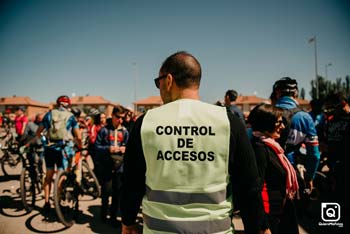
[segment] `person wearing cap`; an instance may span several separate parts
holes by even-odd
[[[43,186],[45,202],[43,209],[46,214],[50,211],[50,205],[49,200],[55,167],[59,170],[66,170],[68,167],[69,160],[74,156],[75,152],[73,148],[74,146],[73,139],[75,138],[78,148],[82,149],[82,138],[79,129],[79,125],[76,118],[69,109],[71,102],[69,97],[65,95],[57,97],[56,104],[56,108],[46,113],[43,119],[39,124],[39,126],[36,132],[36,137],[41,139],[41,134],[45,129],[49,133],[47,134],[48,142],[44,150],[45,163],[46,167],[46,174]],[[60,122],[56,126],[55,122]]]
[[[19,106],[16,110],[15,125],[15,127],[17,135],[17,141],[21,144],[20,140],[24,133],[26,127],[29,121],[28,120],[27,116],[25,116],[25,109],[23,106]]]
[[[300,155],[299,151],[302,144],[305,145],[306,153],[306,158],[304,178],[305,186],[300,186],[304,193],[310,194],[313,189],[313,181],[319,164],[320,156],[318,136],[314,122],[308,112],[304,111],[298,107],[298,103],[296,99],[298,96],[298,85],[296,80],[289,77],[283,77],[275,82],[273,86],[273,92],[277,101],[276,102],[275,106],[291,112],[287,115],[291,115],[290,123],[286,124],[286,130],[285,138],[282,133],[279,143],[285,150],[285,154],[291,162],[296,167],[296,156]]]
[[[143,233],[234,233],[234,228],[231,220],[234,206],[233,201],[237,196],[240,203],[241,212],[245,233],[260,233],[260,214],[262,209],[261,192],[262,185],[258,173],[254,152],[248,138],[245,127],[241,121],[225,108],[199,101],[199,89],[201,77],[201,66],[197,59],[186,51],[180,51],[169,56],[163,63],[159,71],[159,76],[153,81],[160,92],[164,105],[148,111],[137,119],[126,148],[121,206],[122,210],[122,234],[129,234],[139,233],[136,218],[142,202],[143,222]]]

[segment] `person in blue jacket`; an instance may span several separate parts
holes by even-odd
[[[290,116],[290,122],[286,128],[288,132],[285,141],[279,142],[285,149],[286,155],[293,165],[296,166],[295,157],[299,154],[301,145],[305,146],[306,154],[305,170],[304,177],[305,187],[304,191],[309,191],[310,193],[313,189],[313,180],[319,164],[320,156],[318,137],[314,122],[308,112],[304,111],[298,107],[298,103],[296,99],[298,96],[298,85],[296,80],[289,77],[283,77],[275,82],[273,86],[273,91],[276,96],[276,102],[275,106],[283,109],[289,111]]]

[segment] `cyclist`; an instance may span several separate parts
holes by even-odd
[[[44,117],[44,113],[39,113],[35,116],[35,120],[28,123],[25,128],[24,133],[19,140],[21,141],[23,145],[24,146],[20,147],[20,153],[22,153],[27,150],[27,156],[30,162],[31,166],[31,170],[33,169],[34,165],[38,163],[39,158],[35,157],[36,156],[33,152],[35,148],[37,149],[42,148],[43,144],[42,140],[40,138],[36,138],[36,133],[40,123]],[[43,155],[37,155],[40,156],[40,157]]]
[[[320,157],[318,137],[314,122],[310,115],[306,112],[298,108],[298,103],[296,99],[298,96],[298,85],[296,80],[289,77],[284,77],[275,82],[273,86],[273,93],[275,94],[276,102],[276,106],[284,109],[286,114],[284,114],[288,123],[285,124],[286,128],[285,127],[286,134],[282,133],[279,142],[284,149],[285,147],[285,154],[294,166],[296,166],[295,158],[302,144],[306,145],[306,166],[305,164],[306,171],[304,176],[305,190],[311,192],[313,188],[313,180],[319,163]]]
[[[82,147],[81,135],[79,131],[79,125],[74,115],[69,110],[71,102],[68,96],[62,95],[56,99],[57,108],[50,111],[45,115],[43,120],[40,124],[36,134],[39,138],[41,133],[45,128],[48,132],[48,142],[45,148],[44,153],[46,165],[46,177],[44,183],[44,193],[45,199],[44,212],[48,212],[50,208],[49,198],[52,184],[55,165],[58,170],[62,170],[67,169],[69,160],[75,153],[73,147],[74,146],[72,133],[73,131],[79,149]]]

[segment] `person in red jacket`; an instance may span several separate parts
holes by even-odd
[[[16,131],[17,135],[17,139],[19,142],[21,138],[24,133],[26,127],[29,121],[28,120],[27,116],[25,116],[25,107],[21,106],[16,109],[15,126]]]

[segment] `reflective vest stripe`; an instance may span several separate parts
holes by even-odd
[[[141,127],[141,141],[146,164],[146,192],[142,202],[142,208],[145,220],[144,225],[144,233],[150,234],[177,233],[232,233],[233,231],[230,215],[232,211],[232,200],[231,191],[225,191],[230,188],[229,161],[230,137],[230,125],[226,108],[212,105],[197,100],[181,99],[146,112]]]
[[[164,232],[181,233],[213,233],[224,232],[230,229],[231,225],[231,220],[229,217],[219,220],[218,219],[203,221],[187,221],[189,220],[184,221],[164,220],[159,219],[143,214],[143,219],[148,228],[158,231]]]
[[[194,203],[213,204],[218,204],[225,201],[226,199],[226,189],[220,191],[209,193],[189,193],[175,192],[167,191],[153,190],[147,186],[146,189],[146,194],[148,201],[151,201],[164,203],[178,205],[182,205]]]

